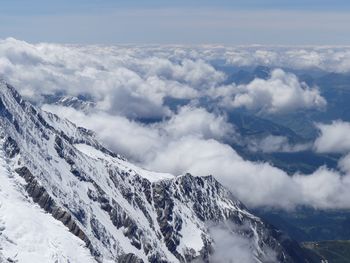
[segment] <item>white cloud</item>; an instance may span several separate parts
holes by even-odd
[[[205,138],[211,138],[220,139],[237,136],[234,133],[234,128],[232,124],[227,123],[225,117],[221,116],[217,116],[209,112],[203,108],[182,107],[177,114],[172,117],[166,124],[164,128],[168,133],[174,137],[178,137],[190,135],[196,135]]]
[[[344,176],[337,172],[322,167],[310,175],[297,174],[290,176],[285,172],[266,163],[252,162],[243,159],[228,145],[219,141],[229,134],[234,134],[234,127],[226,123],[224,117],[215,115],[202,109],[187,107],[179,110],[178,114],[174,115],[169,119],[157,124],[145,125],[138,122],[128,120],[126,117],[113,115],[102,112],[98,112],[86,114],[70,108],[59,106],[46,105],[44,109],[66,117],[80,125],[96,131],[98,137],[107,145],[117,152],[151,170],[166,172],[178,175],[188,172],[198,176],[214,175],[222,183],[236,196],[250,207],[273,207],[291,209],[299,205],[305,205],[323,209],[330,208],[349,208],[350,186],[350,175]]]
[[[287,73],[280,69],[276,69],[271,72],[270,78],[266,80],[257,78],[248,84],[245,85],[231,86],[231,88],[226,88],[226,94],[222,99],[222,103],[224,106],[233,108],[244,107],[250,110],[253,110],[265,113],[274,113],[287,112],[298,109],[322,108],[326,106],[326,101],[320,94],[317,88],[310,88],[304,83],[299,81],[295,74]],[[217,91],[220,92],[220,87]]]
[[[292,144],[290,143],[288,138],[284,136],[281,136],[269,135],[261,139],[249,140],[248,142],[248,146],[249,150],[255,152],[255,151],[259,151],[267,153],[276,152],[295,152],[304,151],[311,148],[312,145],[308,143],[302,144]]]
[[[177,141],[173,141],[165,148],[158,152],[154,159],[148,162],[148,168],[161,171],[165,171],[177,174],[181,174],[187,172],[200,176],[211,174],[231,190],[236,196],[250,207],[263,206],[285,208],[293,208],[298,205],[307,205],[319,208],[349,208],[350,191],[346,190],[350,187],[350,176],[342,176],[338,173],[325,168],[321,168],[310,175],[304,175],[296,174],[292,176],[287,175],[284,171],[274,167],[267,163],[256,163],[244,160],[229,146],[212,139],[206,140],[188,137]]]
[[[254,250],[254,239],[251,237],[238,234],[250,229],[244,225],[240,226],[227,222],[220,224],[214,224],[209,226],[209,230],[212,237],[214,241],[213,248],[214,246],[214,253],[210,257],[210,262],[219,263],[233,263],[238,262],[253,263],[257,263],[258,261],[255,256],[259,253]],[[268,261],[266,258],[266,262],[277,262],[277,259],[271,255]],[[266,257],[265,251],[258,251],[263,255],[259,255],[259,258]]]
[[[347,154],[341,158],[338,162],[338,168],[345,173],[350,173],[350,154]]]
[[[200,59],[191,60],[187,58],[179,59],[181,60],[177,63],[172,62],[168,59],[160,57],[152,57],[141,60],[139,63],[138,61],[137,69],[147,76],[158,76],[163,79],[171,79],[177,81],[181,83],[186,82],[189,86],[203,89],[214,86],[218,83],[224,80],[225,77],[223,73],[215,70],[211,65]],[[162,55],[161,53],[156,55]]]
[[[317,90],[299,82],[295,75],[279,70],[273,71],[270,80],[257,79],[246,85],[236,86],[222,86],[223,75],[211,66],[207,60],[223,58],[230,52],[238,59],[242,48],[207,47],[179,47],[95,46],[71,46],[52,44],[39,44],[33,45],[12,39],[0,41],[0,72],[24,94],[37,102],[41,95],[61,91],[73,96],[81,94],[89,95],[96,103],[96,108],[85,113],[69,108],[47,105],[43,108],[52,111],[96,132],[98,137],[112,149],[151,169],[179,174],[190,172],[199,176],[212,174],[232,191],[237,197],[250,206],[270,206],[286,208],[292,208],[298,205],[308,205],[320,208],[349,208],[349,176],[341,176],[336,172],[321,168],[313,174],[288,176],[285,172],[266,163],[255,163],[244,160],[229,146],[222,142],[236,136],[234,128],[227,122],[225,117],[194,106],[187,106],[172,112],[162,103],[167,95],[179,98],[199,99],[206,96],[217,99],[227,95],[233,107],[241,106],[269,113],[273,113],[303,108],[322,107],[325,103]],[[265,48],[257,48],[255,56],[266,63],[274,64],[285,55]],[[261,147],[268,150],[284,150],[285,139],[272,137],[263,141]],[[165,119],[154,124],[141,124],[133,119],[154,117]],[[269,149],[266,144],[272,142],[273,147]],[[331,149],[338,141],[330,143]],[[314,52],[326,53],[323,49]],[[313,59],[314,63],[324,60]],[[255,63],[253,57],[250,63]]]
[[[338,164],[339,170],[345,174],[347,179],[347,175],[350,174],[350,123],[338,120],[328,124],[317,123],[316,126],[319,130],[319,135],[316,139],[313,146],[316,152],[325,153],[329,153],[342,154],[343,156],[339,159]]]
[[[221,60],[236,66],[266,65],[273,67],[288,66],[292,68],[303,68],[316,67],[331,71],[340,67],[345,71],[350,70],[350,66],[344,65],[350,55],[350,50],[343,48],[290,48],[254,46],[248,47],[198,46],[189,47],[183,46],[90,46],[52,44],[43,43],[31,44],[10,38],[5,40],[0,40],[0,75],[17,87],[22,94],[36,102],[40,101],[41,95],[62,92],[70,96],[89,95],[96,103],[98,109],[114,114],[122,115],[132,118],[161,118],[171,115],[170,110],[164,104],[164,98],[168,97],[192,99],[225,97],[222,101],[223,105],[233,107],[242,107],[273,113],[303,108],[321,108],[326,104],[316,88],[311,88],[299,82],[295,75],[279,70],[273,71],[270,80],[257,79],[246,85],[221,86],[226,76],[211,65],[211,61]]]
[[[238,198],[251,207],[265,206],[291,209],[299,205],[307,205],[319,208],[349,208],[350,186],[350,175],[343,176],[334,171],[322,168],[310,175],[297,174],[290,176],[285,172],[266,163],[256,163],[244,160],[229,146],[218,141],[226,134],[234,133],[234,129],[224,121],[223,117],[216,116],[201,109],[185,108],[168,120],[160,124],[146,125],[131,121],[121,116],[114,116],[104,113],[84,114],[73,109],[57,106],[48,105],[43,108],[57,113],[70,119],[78,124],[89,128],[97,132],[98,137],[107,145],[116,151],[137,162],[148,169],[165,172],[169,172],[177,175],[189,172],[198,176],[205,176],[211,174],[231,190]],[[218,127],[226,127],[227,131],[223,133]],[[206,118],[210,122],[203,122]]]
[[[54,44],[31,44],[13,39],[0,40],[0,75],[17,87],[22,94],[34,101],[39,102],[42,94],[54,94],[58,92],[73,96],[82,95],[89,95],[96,102],[97,108],[106,112],[119,114],[132,118],[159,118],[170,115],[170,110],[163,103],[164,98],[168,96],[176,98],[195,98],[200,96],[200,90],[213,86],[224,80],[224,74],[216,70],[209,64],[200,59],[192,59],[184,58],[177,61],[173,61],[165,55],[152,55],[152,53],[140,54],[139,49],[135,47],[73,46]]]
[[[72,108],[52,105],[44,105],[43,109],[57,114],[60,116],[68,119],[80,126],[88,128],[96,132],[97,136],[103,143],[116,152],[125,156],[126,157],[138,162],[142,160],[153,153],[158,151],[158,148],[162,146],[163,140],[159,130],[147,126],[128,119],[125,117],[116,115],[112,115],[102,112],[98,112],[87,114],[76,110]]]
[[[330,124],[315,124],[320,131],[319,137],[315,140],[314,145],[315,151],[322,153],[345,153],[350,152],[350,122],[345,122],[338,120],[339,121],[334,121]]]
[[[227,59],[227,63],[236,66],[252,66],[263,65],[271,67],[280,67],[296,69],[315,69],[322,70],[329,72],[345,73],[350,71],[350,65],[349,61],[350,57],[350,49],[348,46],[342,47],[337,46],[333,47],[332,46],[308,47],[275,47],[253,46],[249,48],[238,47],[234,48],[228,48],[223,52],[223,56]]]
[[[192,136],[205,139],[214,138],[220,140],[230,136],[231,140],[235,135],[236,137],[234,128],[231,124],[227,123],[225,118],[209,112],[202,108],[185,107],[181,108],[177,114],[172,115],[169,119],[159,123],[147,125],[131,120],[123,116],[117,115],[113,115],[99,111],[84,113],[69,107],[65,107],[54,105],[43,105],[43,109],[54,113],[60,116],[68,119],[80,126],[86,127],[96,132],[100,140],[115,151],[137,162],[144,162],[147,160],[152,160],[157,153],[171,142],[183,137]]]

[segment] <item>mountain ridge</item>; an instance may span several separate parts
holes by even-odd
[[[215,180],[213,176],[197,177],[187,174],[176,177],[168,174],[154,173],[135,166],[122,157],[108,150],[96,140],[93,133],[53,114],[44,112],[25,101],[13,87],[4,81],[0,81],[0,118],[3,155],[1,159],[8,164],[7,172],[10,180],[15,182],[15,190],[67,227],[70,232],[84,242],[96,262],[184,262],[197,261],[210,262],[215,249],[215,241],[211,234],[207,223],[224,224],[233,224],[236,229],[228,229],[232,236],[237,235],[248,240],[253,262],[271,262],[271,250],[273,255],[273,262],[311,262],[296,242],[249,212],[244,205]],[[12,260],[21,260],[21,246],[17,250],[17,255],[5,255]]]

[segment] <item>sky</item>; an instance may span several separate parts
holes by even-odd
[[[127,1],[97,0],[54,1],[34,0],[2,0],[0,4],[0,38],[12,37],[34,43],[41,42],[75,43],[88,44],[223,44],[232,45],[253,44],[276,45],[346,45],[350,43],[350,2],[342,0],[325,1],[307,0],[282,1],[272,0],[261,1],[255,0],[239,0],[235,1],[223,0],[212,1],[206,0],[197,1],[191,0],[166,1],[154,0],[141,1],[131,0]]]

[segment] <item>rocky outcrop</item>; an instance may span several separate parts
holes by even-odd
[[[138,258],[137,256],[131,253],[129,253],[127,254],[121,255],[118,260],[118,262],[123,263],[144,263],[144,261],[143,260]]]
[[[7,137],[4,143],[5,154],[10,158],[12,158],[17,154],[18,154],[20,150],[16,142],[11,136]]]

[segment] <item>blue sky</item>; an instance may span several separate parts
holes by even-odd
[[[300,0],[289,1],[283,0],[230,0],[179,0],[175,1],[159,0],[131,0],[127,1],[105,0],[64,0],[58,1],[30,0],[0,0],[0,38],[13,37],[31,42],[91,43],[111,44],[126,43],[146,44],[151,43],[182,44],[206,44],[215,43],[232,45],[245,44],[295,45],[316,44],[329,44],[346,45],[350,43],[350,1]]]
[[[62,0],[58,1],[32,0],[1,0],[1,13],[22,14],[30,15],[33,14],[44,14],[76,12],[80,13],[87,12],[94,12],[95,9],[114,8],[138,9],[151,8],[198,8],[202,7],[215,8],[227,8],[248,10],[255,9],[261,10],[272,9],[287,10],[285,9],[300,10],[342,10],[350,8],[350,2],[345,0],[293,0],[231,0],[180,0],[126,0],[122,1],[114,0]]]

